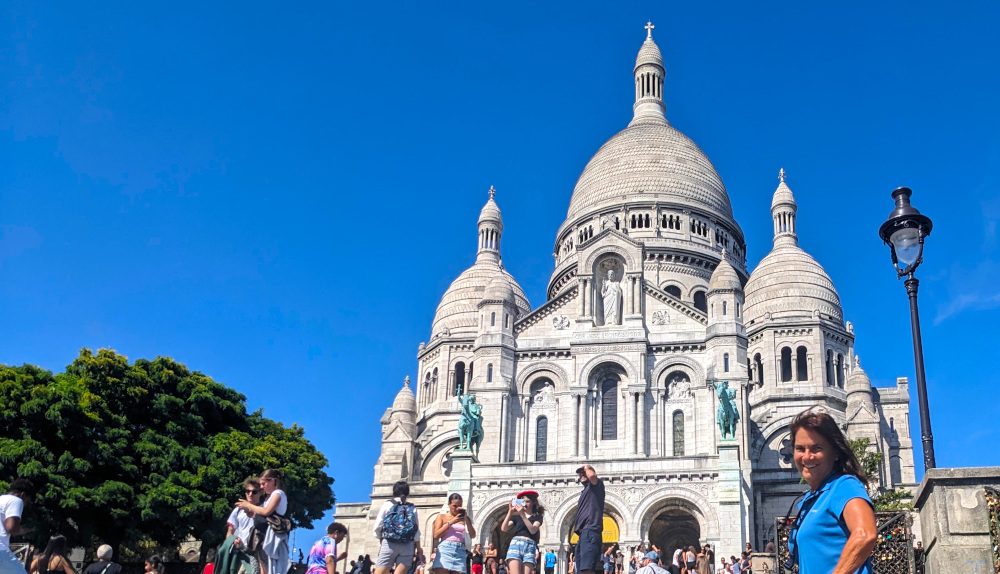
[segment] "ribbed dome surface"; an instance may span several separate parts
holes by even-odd
[[[409,381],[407,378],[407,382],[397,394],[392,405],[392,411],[397,412],[410,412],[415,413],[417,409],[415,396],[409,385]]]
[[[747,324],[762,319],[766,313],[779,314],[783,316],[810,315],[815,311],[831,316],[842,323],[843,314],[839,297],[830,278],[822,267],[811,256],[796,245],[790,243],[776,246],[760,263],[752,273],[745,287],[745,302],[744,319]]]
[[[493,197],[490,198],[481,210],[478,222],[482,223],[484,221],[502,221],[501,212]]]
[[[793,193],[786,183],[782,180],[779,184],[772,198],[772,209],[781,205],[785,205],[789,204],[794,207],[795,205],[795,201]]]
[[[661,52],[660,50],[651,37],[650,37],[645,40],[638,53],[635,67],[637,68],[644,64],[654,64],[663,68],[664,64]]]
[[[567,218],[571,219],[600,208],[640,200],[652,200],[706,209],[728,220],[732,220],[732,207],[723,182],[709,159],[692,140],[660,118],[633,121],[630,126],[616,134],[599,149],[584,169],[577,183],[570,201]]]
[[[738,275],[730,263],[723,256],[723,258],[711,276],[709,283],[709,292],[725,290],[731,290],[738,291],[743,288]]]
[[[523,314],[530,313],[531,307],[523,291],[512,276],[497,263],[487,260],[481,260],[465,271],[453,281],[445,293],[436,311],[432,326],[432,336],[438,335],[447,328],[452,335],[468,334],[475,335],[478,329],[479,315],[478,304],[485,295],[486,289],[493,279],[500,278],[508,283],[514,294],[514,303]]]

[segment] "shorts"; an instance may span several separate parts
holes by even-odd
[[[545,566],[545,574],[553,574],[554,572],[554,567]]]
[[[446,570],[464,573],[466,572],[466,559],[467,557],[464,542],[450,541],[445,540],[438,543],[432,568],[442,568]]]
[[[518,536],[511,540],[506,556],[506,560],[518,560],[524,563],[535,564],[535,556],[537,552],[537,545],[535,541],[529,538]]]
[[[472,571],[471,569],[472,574],[482,574],[483,572],[483,564],[474,564],[476,563],[472,564]]]
[[[575,551],[575,555],[576,567],[578,571],[583,571],[588,570],[595,571],[602,570],[601,565],[602,547],[601,532],[597,530],[584,530],[579,533],[579,539]]]
[[[407,542],[392,542],[383,538],[381,543],[375,564],[375,568],[388,568],[393,567],[397,564],[404,564],[409,568],[413,560],[415,543],[413,541]]]
[[[23,565],[11,551],[5,547],[0,546],[0,574],[26,574],[26,571]]]

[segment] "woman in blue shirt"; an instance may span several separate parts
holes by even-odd
[[[865,488],[868,480],[837,424],[829,414],[809,409],[796,417],[790,426],[796,465],[810,489],[799,505],[799,510],[789,538],[789,549],[793,560],[797,560],[800,574],[872,574],[871,554],[876,542],[877,530],[872,503]]]

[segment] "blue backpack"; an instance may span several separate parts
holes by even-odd
[[[402,504],[394,501],[391,509],[387,511],[383,519],[382,526],[382,530],[383,538],[391,542],[409,542],[413,541],[418,530],[414,505],[407,503]]]

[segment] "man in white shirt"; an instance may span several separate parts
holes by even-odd
[[[406,503],[406,499],[409,494],[409,484],[402,480],[395,483],[393,487],[393,499],[383,503],[375,519],[374,534],[381,541],[379,551],[376,559],[374,574],[389,574],[390,570],[394,574],[405,574],[412,563],[414,556],[423,556],[420,544],[419,520],[414,505]],[[398,512],[407,512],[412,513],[412,523],[415,529],[410,540],[395,541],[389,539],[393,534],[384,531],[384,518],[398,506]]]
[[[0,574],[25,574],[25,569],[10,550],[10,541],[12,536],[29,532],[30,530],[21,527],[21,518],[25,504],[30,502],[35,493],[35,488],[29,479],[19,478],[13,481],[8,493],[0,496]]]
[[[659,554],[653,550],[645,554],[642,559],[642,567],[635,574],[667,574],[667,571],[658,564],[659,558]]]
[[[680,574],[682,570],[683,555],[683,551],[680,547],[674,550],[671,566],[671,574]]]

